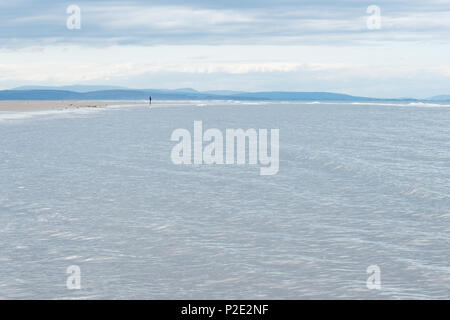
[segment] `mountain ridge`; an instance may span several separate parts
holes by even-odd
[[[428,100],[435,101],[450,101],[450,95],[438,95],[436,96],[435,96],[428,98]]]
[[[147,100],[151,95],[154,100],[252,100],[275,101],[285,100],[286,101],[396,101],[400,100],[419,101],[416,99],[384,99],[349,95],[340,93],[326,92],[276,91],[247,92],[231,91],[207,91],[203,92],[188,88],[178,89],[134,89],[124,88],[109,90],[97,90],[82,92],[62,89],[70,86],[63,87],[49,87],[50,89],[20,89],[21,87],[9,90],[0,90],[0,100]]]

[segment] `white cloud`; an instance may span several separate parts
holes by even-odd
[[[309,43],[321,45],[331,43],[337,45],[353,43],[373,44],[390,41],[447,41],[450,31],[450,8],[444,3],[435,2],[435,7],[416,6],[396,4],[381,3],[382,29],[370,32],[366,26],[367,13],[365,5],[351,2],[341,7],[331,3],[303,4],[285,3],[278,6],[264,6],[242,7],[237,4],[213,8],[206,3],[194,5],[187,2],[183,5],[158,5],[153,2],[149,3],[136,2],[132,5],[113,2],[113,5],[100,2],[88,3],[81,1],[83,27],[79,33],[70,33],[64,28],[66,15],[63,4],[47,8],[42,4],[35,10],[17,8],[15,15],[10,12],[4,17],[0,9],[0,28],[8,31],[0,35],[4,46],[27,46],[43,41],[56,41],[62,43],[76,43],[91,46],[98,44],[130,43],[144,45],[167,44],[274,44]],[[22,42],[13,41],[21,38]]]
[[[121,6],[116,6],[105,9],[96,7],[86,9],[90,15],[97,17],[98,25],[105,28],[118,29],[122,30],[132,28],[142,29],[155,28],[155,29],[169,31],[174,29],[187,28],[187,31],[194,29],[212,27],[210,26],[225,24],[248,23],[256,22],[256,17],[249,12],[245,13],[234,10],[224,10],[202,9],[178,6],[147,6],[143,7]]]
[[[176,0],[169,2],[160,0],[124,2],[78,1],[82,9],[82,30],[70,31],[65,26],[67,4],[45,0],[33,3],[25,0],[18,2],[0,0],[0,84],[9,87],[16,83],[69,84],[80,82],[101,82],[111,79],[121,85],[140,86],[147,79],[154,79],[163,86],[182,87],[191,84],[197,88],[226,88],[268,90],[281,88],[300,90],[307,88],[342,90],[378,96],[392,86],[392,92],[402,86],[402,95],[419,92],[424,95],[447,87],[450,74],[450,46],[446,43],[450,34],[450,3],[446,1],[380,1],[382,20],[382,30],[366,30],[366,4],[359,1],[346,1],[342,4],[334,1],[230,1]]]
[[[408,78],[429,75],[436,75],[442,77],[450,77],[450,66],[445,65],[439,66],[418,68],[409,66],[383,65],[376,66],[361,64],[334,64],[312,63],[286,62],[197,62],[190,61],[180,62],[153,61],[149,62],[125,62],[109,63],[75,62],[68,63],[62,62],[50,62],[45,64],[32,62],[17,64],[0,64],[0,81],[21,81],[28,82],[32,81],[41,82],[55,81],[63,83],[70,83],[99,80],[110,78],[129,78],[149,74],[165,73],[184,74],[225,74],[238,75],[252,73],[306,73],[313,77],[338,81],[343,79],[360,78],[379,80],[403,77]]]

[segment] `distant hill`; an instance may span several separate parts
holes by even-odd
[[[129,89],[113,90],[102,90],[87,92],[79,92],[63,90],[19,90],[6,90],[0,91],[0,100],[147,100],[151,95],[153,99],[166,100],[184,100],[207,99],[217,99],[217,96],[195,92],[180,90],[158,90],[154,89],[146,90],[133,90]]]
[[[384,99],[355,96],[345,94],[326,92],[297,92],[281,91],[259,92],[245,92],[226,90],[207,91],[201,92],[190,88],[172,89],[133,89],[110,86],[100,86],[75,85],[58,87],[44,86],[24,86],[8,90],[0,90],[0,100],[147,100],[149,96],[157,100],[235,100],[288,101],[400,101],[419,101],[416,99]],[[450,100],[450,96],[438,96],[431,99],[446,99]]]
[[[314,101],[316,100],[325,101],[374,101],[379,99],[363,97],[359,97],[343,94],[324,92],[256,92],[254,93],[245,93],[233,94],[232,97],[241,100],[253,99],[270,100],[283,100]]]
[[[244,93],[246,93],[242,91],[224,90],[214,90],[212,91],[207,91],[204,93],[219,95],[231,95]]]
[[[247,92],[225,91],[218,91],[200,92],[193,89],[177,89],[173,90],[165,89],[114,89],[82,91],[93,87],[74,86],[76,90],[62,90],[68,87],[48,87],[52,89],[29,89],[23,89],[29,87],[21,87],[10,90],[6,90],[0,91],[0,100],[147,100],[149,96],[158,100],[271,100],[275,101],[279,100],[298,101],[375,101],[381,99],[354,96],[343,94],[324,92],[285,92],[281,91],[273,92]]]
[[[428,100],[437,101],[450,101],[450,95],[437,95],[439,96],[435,96],[428,99]]]
[[[76,100],[79,98],[81,93],[71,91],[59,90],[4,90],[0,92],[0,100]]]

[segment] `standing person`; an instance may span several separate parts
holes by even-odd
[[[151,105],[152,101],[152,99],[150,95],[149,97],[149,105]]]

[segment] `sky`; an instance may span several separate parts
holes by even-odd
[[[133,88],[193,88],[199,90],[280,91],[327,91],[383,98],[415,97],[423,98],[450,93],[450,0],[406,1],[402,0],[378,1],[342,0],[329,1],[273,0],[230,0],[60,1],[0,0],[0,90],[25,85],[70,85],[74,84],[115,85]],[[76,11],[69,10],[73,5],[80,10],[79,19]]]

